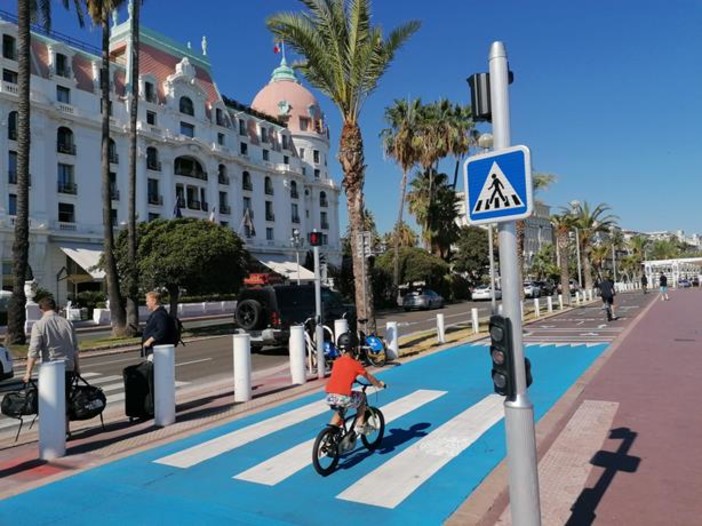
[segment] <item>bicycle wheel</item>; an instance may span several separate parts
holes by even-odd
[[[328,426],[317,435],[313,448],[312,460],[315,469],[321,476],[326,476],[332,473],[338,464],[339,460],[339,448],[338,446],[341,433],[339,429]]]
[[[368,432],[360,436],[365,447],[370,451],[375,450],[380,444],[383,437],[385,425],[384,417],[381,411],[374,407],[366,407],[366,428]]]

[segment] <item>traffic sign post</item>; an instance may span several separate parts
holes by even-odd
[[[513,524],[520,526],[537,526],[541,525],[533,403],[528,399],[526,371],[523,347],[520,296],[521,278],[517,252],[516,219],[526,217],[531,213],[532,187],[529,150],[525,147],[510,148],[510,123],[508,89],[509,79],[506,50],[502,41],[492,43],[489,54],[490,98],[495,153],[489,156],[479,156],[477,160],[466,162],[464,170],[467,198],[467,215],[471,223],[498,223],[500,259],[502,272],[503,314],[511,323],[511,331],[515,386],[513,399],[505,399],[505,422],[509,476],[510,509]]]

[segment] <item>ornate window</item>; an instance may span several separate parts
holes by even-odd
[[[194,116],[194,106],[192,100],[188,97],[184,96],[180,98],[179,107],[180,112],[187,115]]]

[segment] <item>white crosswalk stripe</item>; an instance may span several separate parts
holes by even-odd
[[[266,485],[274,485],[286,479],[307,466],[311,463],[311,453],[315,438],[312,438],[241,473],[237,474],[233,478]],[[380,409],[385,419],[386,424],[444,395],[446,391],[418,390],[413,393],[381,407]]]
[[[446,464],[467,448],[504,416],[503,398],[497,395],[490,395],[443,425],[353,484],[337,496],[339,499],[373,505],[393,509]],[[387,484],[391,479],[395,484]]]

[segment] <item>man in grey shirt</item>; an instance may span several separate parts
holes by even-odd
[[[26,370],[24,377],[24,383],[29,381],[36,362],[41,358],[42,362],[65,360],[66,380],[66,392],[67,394],[74,375],[79,373],[78,343],[75,330],[71,322],[57,313],[54,298],[46,297],[38,301],[39,307],[43,314],[41,319],[35,323],[32,327]]]

